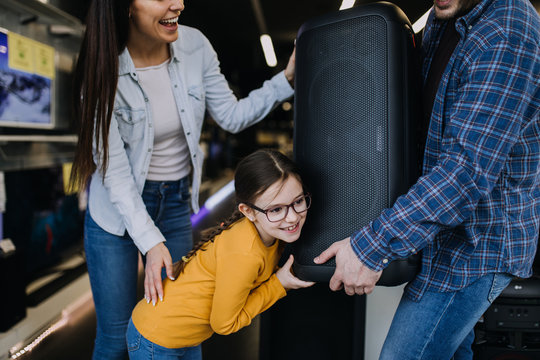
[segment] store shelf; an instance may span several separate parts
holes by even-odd
[[[50,167],[59,165],[73,161],[77,139],[76,135],[67,135],[63,136],[53,135],[0,135],[0,171],[8,171],[25,170]]]
[[[83,24],[75,17],[47,3],[45,3],[35,0],[2,0],[2,6],[22,14],[34,15],[38,17],[38,21],[44,23],[52,25],[64,25],[73,28],[82,32],[84,28]]]

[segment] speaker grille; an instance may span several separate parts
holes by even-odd
[[[387,197],[388,181],[388,149],[387,60],[386,46],[387,40],[386,22],[381,16],[363,16],[304,31],[297,44],[297,73],[296,86],[295,159],[300,167],[308,189],[313,193],[313,203],[299,241],[302,245],[300,250],[296,251],[296,260],[301,263],[312,264],[312,259],[334,242],[350,235],[377,216],[382,209],[389,206]]]

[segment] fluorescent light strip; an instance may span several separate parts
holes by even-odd
[[[264,34],[260,36],[260,40],[263,50],[266,62],[269,67],[275,67],[277,64],[277,60],[272,41],[271,37],[267,34]]]
[[[342,4],[339,9],[340,10],[348,9],[353,7],[355,3],[355,0],[343,0]]]
[[[200,209],[198,213],[191,216],[191,221],[193,228],[216,207],[235,191],[234,184],[234,180],[232,180],[215,193],[208,198],[205,203]]]
[[[53,333],[68,323],[68,318],[64,316],[57,322],[51,326],[37,337],[36,339],[22,349],[19,350],[11,354],[10,359],[16,359],[30,352],[37,346],[46,338]]]
[[[210,211],[212,210],[223,201],[230,195],[235,191],[234,184],[234,180],[232,180],[224,186],[219,190],[207,199],[204,205],[206,209]]]
[[[432,8],[429,8],[427,12],[422,15],[412,26],[415,33],[419,33],[425,26],[430,12]]]

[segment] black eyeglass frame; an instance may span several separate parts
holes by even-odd
[[[244,203],[248,206],[264,214],[269,222],[277,222],[281,221],[287,217],[289,212],[290,207],[291,208],[298,214],[302,213],[306,211],[310,208],[311,204],[311,195],[310,193],[306,193],[301,196],[297,197],[293,202],[288,205],[284,205],[278,204],[274,206],[270,209],[265,210],[260,208],[253,204],[249,203]],[[281,206],[288,208],[287,209],[284,216],[284,217],[278,220],[270,220],[270,219],[268,215],[268,211],[272,210],[273,208]],[[304,198],[307,204],[306,209],[301,211],[297,211],[294,207],[294,203],[300,199],[301,197],[305,197]]]

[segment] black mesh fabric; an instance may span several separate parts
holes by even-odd
[[[379,214],[383,208],[388,206],[387,191],[388,167],[387,136],[388,128],[387,83],[386,22],[380,16],[367,16],[347,20],[306,31],[297,45],[297,63],[295,131],[295,159],[301,169],[304,180],[313,196],[313,203],[296,250],[296,260],[301,264],[313,264],[312,259],[334,242],[349,236]],[[333,260],[326,265],[336,266]]]

